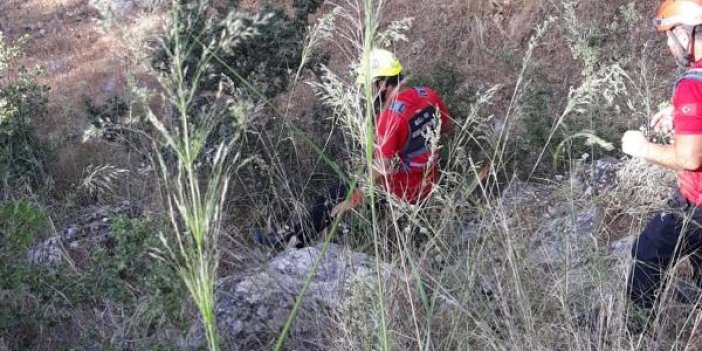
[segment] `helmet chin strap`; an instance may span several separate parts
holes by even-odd
[[[683,45],[676,34],[674,34],[672,30],[667,32],[669,37],[670,37],[678,48],[678,53],[675,54],[676,62],[681,68],[689,68],[690,64],[694,62],[694,58],[693,51],[694,53],[695,33],[695,27],[691,28],[685,28],[688,35],[689,41],[687,46]]]

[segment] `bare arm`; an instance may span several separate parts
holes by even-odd
[[[694,171],[702,168],[702,135],[676,135],[674,144],[670,145],[662,145],[649,142],[643,133],[636,131],[627,131],[622,138],[622,147],[624,152],[632,156],[642,158],[648,162],[654,164],[667,168],[679,171]]]

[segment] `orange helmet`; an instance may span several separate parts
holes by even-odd
[[[679,25],[692,26],[702,25],[702,0],[665,0],[658,9],[654,21],[654,25],[657,31],[662,32],[670,30],[674,27]]]

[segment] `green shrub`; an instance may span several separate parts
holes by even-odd
[[[35,240],[44,238],[51,228],[50,220],[44,210],[28,201],[24,201],[10,202],[0,205],[0,239],[1,247],[10,248],[17,250],[26,250]]]
[[[539,155],[535,151],[546,147],[550,150],[556,147],[563,139],[562,131],[558,130],[548,146],[547,144],[558,113],[551,110],[554,105],[553,98],[558,93],[547,84],[541,71],[535,68],[525,71],[525,79],[527,83],[517,101],[519,107],[520,131],[513,140],[515,159],[523,165],[533,165]]]
[[[47,97],[48,87],[37,83],[35,75],[30,73],[23,67],[14,72],[17,79],[4,81],[0,85],[0,191],[6,197],[10,195],[8,190],[14,187],[24,185],[36,186],[43,182],[47,176],[46,169],[47,149],[37,137],[32,122],[47,115]],[[0,31],[0,79],[4,76],[11,61],[22,56],[21,46],[27,41],[25,37],[12,44],[7,44]]]
[[[123,303],[128,306],[135,304],[138,299],[148,298],[153,304],[153,310],[161,312],[165,311],[176,312],[180,299],[184,298],[180,281],[174,270],[164,262],[155,258],[150,255],[150,250],[160,245],[154,224],[143,218],[136,218],[118,217],[112,224],[110,228],[110,238],[105,246],[91,253],[92,265],[87,281],[96,288],[92,295],[101,297],[107,300]],[[173,317],[173,315],[166,315],[163,317]]]
[[[0,185],[0,191],[5,192],[11,187],[23,184],[28,184],[35,187],[45,181],[48,175],[46,170],[47,156],[47,149],[43,142],[39,140],[35,132],[33,121],[43,117],[47,114],[47,93],[50,88],[37,84],[35,76],[24,70],[20,70],[18,81],[10,85],[0,86],[0,177],[3,181]]]
[[[205,90],[217,90],[221,75],[229,77],[235,88],[245,87],[239,78],[243,78],[265,96],[271,99],[287,89],[290,78],[302,62],[302,52],[308,25],[308,17],[322,4],[323,0],[294,0],[293,5],[294,14],[290,17],[282,8],[274,8],[268,5],[256,16],[239,11],[239,1],[230,1],[216,10],[217,15],[213,16],[206,1],[200,1],[180,0],[178,14],[179,18],[175,21],[180,39],[189,42],[184,45],[190,49],[184,63],[185,67],[206,67],[206,71],[200,76],[194,69],[187,70],[188,80],[197,79]],[[156,69],[167,72],[173,68],[172,55],[176,46],[174,33],[170,33],[165,39],[164,49],[157,50],[152,60],[152,64]],[[204,52],[203,44],[220,41],[233,31],[251,28],[253,32],[230,43],[224,43],[211,61],[211,53]],[[309,60],[307,67],[318,65],[323,57],[317,55],[315,60]],[[243,40],[253,36],[256,32],[255,39]]]
[[[165,263],[150,256],[149,250],[158,244],[153,223],[143,218],[117,218],[110,227],[110,239],[100,248],[90,253],[88,261],[74,267],[63,264],[52,269],[29,265],[26,256],[26,243],[46,232],[48,218],[42,210],[26,202],[5,204],[0,210],[0,225],[2,230],[16,233],[22,239],[22,245],[8,245],[7,235],[0,236],[0,290],[7,292],[0,297],[0,338],[7,342],[11,349],[32,349],[46,338],[35,338],[40,332],[49,335],[53,332],[61,333],[64,344],[58,346],[73,348],[77,342],[84,346],[99,343],[98,335],[91,332],[81,335],[64,335],[69,324],[86,322],[73,315],[73,311],[95,310],[110,305],[122,314],[132,316],[130,322],[139,326],[132,329],[132,333],[139,333],[138,338],[143,338],[168,328],[184,328],[184,322],[181,318],[183,294],[184,289],[173,269]],[[101,349],[126,349],[124,345],[103,335]],[[136,349],[152,349],[150,346]]]

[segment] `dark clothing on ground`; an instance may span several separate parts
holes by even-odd
[[[321,196],[317,198],[312,206],[308,210],[308,217],[304,220],[308,223],[308,227],[299,222],[293,226],[291,233],[287,233],[285,242],[294,236],[297,237],[299,245],[305,246],[316,240],[318,235],[325,229],[330,226],[333,221],[331,217],[331,212],[335,207],[346,199],[348,192],[347,187],[342,184],[331,187],[325,196]]]

